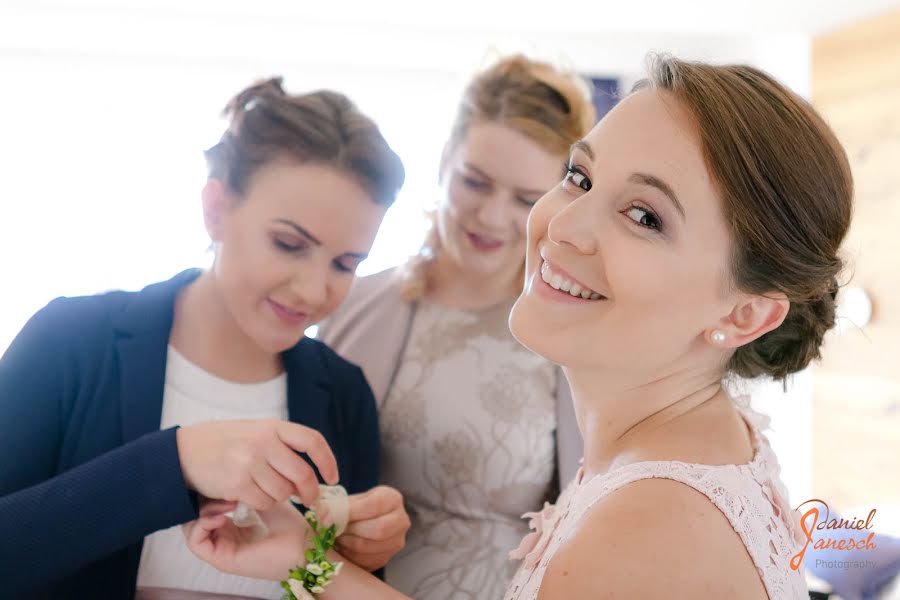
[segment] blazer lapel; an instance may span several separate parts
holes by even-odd
[[[288,406],[289,420],[320,431],[326,437],[337,458],[338,450],[335,446],[336,442],[344,439],[344,433],[341,429],[342,419],[335,413],[336,405],[332,399],[333,391],[327,373],[327,366],[316,346],[318,342],[304,337],[298,344],[282,355],[287,374],[288,392]],[[322,481],[321,475],[313,465],[318,477]],[[312,465],[305,453],[301,455]]]
[[[120,371],[120,394],[123,442],[128,442],[160,428],[169,337],[173,321],[175,301],[181,289],[192,281],[200,274],[200,270],[191,270],[181,273],[168,281],[148,286],[132,298],[115,317],[114,323],[117,333],[116,348]]]
[[[166,364],[168,331],[165,336],[148,333],[118,340],[117,349],[120,368],[120,389],[123,442],[128,442],[160,428]]]

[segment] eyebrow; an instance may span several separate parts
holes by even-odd
[[[316,246],[322,246],[322,242],[307,230],[298,224],[290,220],[284,219],[276,219],[275,222],[283,224],[293,228],[296,232]],[[341,256],[356,258],[362,260],[368,259],[368,253],[345,252]]]
[[[659,190],[668,197],[680,214],[683,220],[686,219],[685,211],[671,187],[664,181],[653,175],[642,173],[633,173],[629,179],[630,182],[642,185],[653,187]]]
[[[463,164],[468,170],[472,171],[477,175],[485,179],[493,181],[492,177],[476,166],[468,162],[464,162]],[[528,196],[532,195],[543,196],[548,190],[529,189],[523,188],[517,188],[516,191],[523,195]]]
[[[570,153],[577,149],[583,151],[591,160],[595,160],[595,155],[591,147],[586,141],[582,140],[577,140],[570,148]]]

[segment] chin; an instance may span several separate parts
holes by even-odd
[[[509,318],[509,328],[514,338],[523,346],[536,354],[552,360],[548,355],[547,338],[539,332],[539,321],[534,313],[534,308],[528,296],[526,291],[519,296],[512,308]]]
[[[573,331],[571,323],[553,323],[541,311],[540,302],[529,296],[527,288],[515,302],[509,317],[509,327],[512,334],[519,343],[532,352],[559,366],[583,366],[587,357],[579,348],[584,346],[576,341],[583,338],[577,330]]]
[[[278,334],[263,335],[254,337],[257,346],[266,352],[274,354],[280,354],[292,348],[303,339],[304,335],[302,330],[299,334],[289,336],[282,332]]]

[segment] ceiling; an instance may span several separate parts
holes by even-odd
[[[250,17],[296,19],[304,24],[341,25],[452,30],[541,31],[584,33],[590,31],[653,31],[677,33],[798,33],[814,35],[900,8],[900,0],[629,0],[617,2],[598,0],[569,0],[562,2],[523,0],[513,2],[497,0],[455,0],[451,3],[425,0],[341,0],[329,2],[322,0],[153,0],[4,0],[6,10],[17,5],[32,10],[38,7],[47,10],[147,13],[155,17],[165,14],[217,18]]]

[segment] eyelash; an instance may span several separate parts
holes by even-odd
[[[294,245],[288,244],[276,238],[272,239],[276,247],[285,252],[291,254],[299,254],[308,248],[304,245]],[[335,270],[341,273],[351,273],[355,272],[355,268],[348,267],[338,261],[333,261],[333,266]]]
[[[632,204],[627,210],[623,211],[627,218],[628,218],[635,222],[639,226],[657,232],[662,232],[663,225],[662,221],[657,214],[650,210],[641,206]],[[636,210],[644,213],[645,217],[638,219],[634,219],[628,215]],[[643,223],[644,219],[648,217],[651,218],[655,224],[649,225]]]
[[[565,164],[565,174],[564,181],[576,186],[584,191],[589,191],[592,186],[590,179],[587,176],[579,167],[572,166],[571,164]],[[577,182],[573,179],[577,176],[581,176],[583,178],[581,182]],[[584,184],[588,186],[586,188]]]
[[[295,245],[289,244],[277,238],[273,238],[274,244],[281,250],[290,253],[297,253],[301,252],[306,249],[306,245]]]
[[[461,174],[461,179],[466,186],[474,190],[485,190],[489,187],[488,183],[478,180],[472,178]]]
[[[475,191],[482,192],[486,192],[489,188],[491,184],[478,180],[474,179],[464,175],[459,176],[464,184],[464,185]],[[530,209],[537,203],[537,198],[533,201],[516,195],[516,200],[521,204]]]

